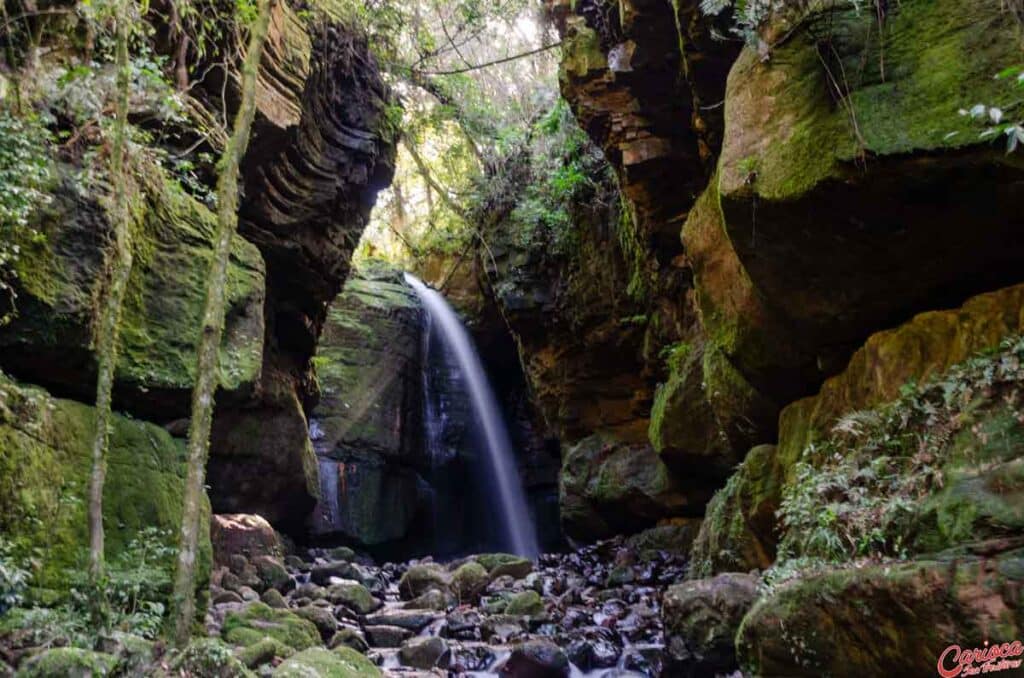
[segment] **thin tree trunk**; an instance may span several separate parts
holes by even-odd
[[[255,112],[256,80],[263,47],[268,31],[273,0],[258,0],[258,14],[250,30],[248,47],[243,61],[241,103],[234,120],[233,130],[220,161],[217,189],[217,230],[214,256],[207,285],[207,296],[197,354],[196,384],[193,392],[188,447],[188,465],[177,566],[173,597],[173,639],[179,647],[187,645],[195,616],[195,572],[200,524],[200,514],[214,405],[214,395],[219,379],[218,353],[224,326],[227,272],[232,240],[237,228],[239,164],[247,148]]]
[[[108,617],[105,583],[103,496],[111,420],[112,389],[117,361],[120,317],[133,259],[125,163],[127,142],[130,87],[130,69],[128,57],[128,44],[130,28],[127,0],[122,0],[116,8],[116,55],[117,83],[116,120],[113,133],[110,164],[110,178],[113,196],[112,219],[115,233],[114,246],[111,259],[109,288],[101,310],[95,341],[98,364],[96,400],[96,430],[93,444],[88,513],[90,540],[89,577],[92,596],[92,618],[97,627],[105,627]]]

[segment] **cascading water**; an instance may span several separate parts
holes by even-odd
[[[497,512],[502,524],[503,537],[507,540],[507,549],[519,555],[532,558],[538,556],[539,548],[535,531],[528,509],[524,491],[514,460],[512,447],[502,414],[470,335],[444,297],[407,272],[404,277],[421,301],[428,314],[430,326],[454,358],[468,393],[473,414],[479,425],[484,449],[484,457],[490,478],[496,490],[495,496]],[[429,421],[433,411],[427,409],[425,426],[427,431],[436,430],[437,422]]]

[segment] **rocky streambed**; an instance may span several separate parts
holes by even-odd
[[[611,539],[567,553],[542,555],[536,562],[505,554],[474,555],[446,563],[424,560],[379,565],[345,547],[304,551],[281,559],[271,555],[231,554],[226,565],[213,572],[210,606],[206,621],[208,632],[237,648],[236,655],[251,669],[262,675],[300,675],[309,668],[321,675],[375,675],[377,670],[391,676],[578,676],[611,677],[667,675],[661,614],[662,593],[684,577],[684,559],[654,544],[648,539]]]

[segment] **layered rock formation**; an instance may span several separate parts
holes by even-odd
[[[312,30],[286,4],[279,5],[259,99],[256,133],[243,164],[247,199],[242,203],[240,233],[258,246],[267,263],[266,336],[262,378],[255,396],[242,407],[220,409],[215,422],[209,475],[218,512],[257,512],[285,529],[301,530],[318,494],[317,466],[308,440],[306,414],[316,401],[316,386],[310,362],[330,304],[349,273],[349,260],[369,217],[377,192],[389,183],[393,171],[396,133],[388,119],[391,98],[363,35],[315,10]]]
[[[229,269],[228,302],[208,478],[219,511],[254,511],[283,529],[302,530],[319,494],[317,467],[304,414],[318,397],[311,359],[330,302],[347,276],[349,257],[365,225],[377,192],[389,182],[394,160],[394,131],[388,119],[392,99],[360,30],[325,12],[330,3],[297,6],[276,2],[269,41],[259,75],[257,114],[250,149],[244,159],[240,233],[234,240]],[[1,512],[5,534],[51,544],[40,582],[69,584],[57,574],[84,554],[84,506],[61,507],[62,497],[84,493],[96,372],[91,333],[105,295],[113,249],[104,156],[87,148],[100,137],[91,133],[62,148],[48,204],[30,217],[40,236],[22,241],[12,279],[16,296],[3,294],[3,315],[11,298],[18,304],[12,321],[0,327],[0,368],[5,372],[1,411],[7,413],[0,480],[7,487]],[[217,131],[197,141],[171,122],[166,136],[135,142],[128,167],[134,256],[120,332],[121,344],[114,387],[115,409],[153,424],[118,417],[113,434],[107,500],[108,557],[113,561],[141,526],[175,527],[185,464],[178,436],[184,435],[195,374],[195,349],[216,220],[196,182],[210,177],[201,159],[190,184],[162,164],[167,148],[149,149],[144,143],[184,143],[173,154],[184,156],[198,149],[217,156]],[[207,104],[232,116],[237,105],[237,82],[232,45],[208,45],[206,57],[220,65],[196,70],[190,101],[196,110]],[[80,48],[59,45],[41,69],[71,68]],[[58,516],[51,536],[44,536],[29,517]],[[23,402],[51,403],[53,412],[9,409]],[[152,48],[164,50],[167,26],[158,26]],[[133,112],[132,121],[147,125],[152,111]],[[55,398],[24,385],[28,382],[46,387]]]
[[[895,640],[909,622],[897,610],[928,620],[962,631],[965,646],[982,642],[977,627],[1012,640],[1021,624],[1003,594],[1020,585],[1013,564],[1021,533],[1015,476],[1020,454],[1015,351],[1004,346],[994,359],[974,356],[1021,332],[1019,282],[1024,255],[1019,244],[1021,161],[979,135],[983,126],[956,112],[980,102],[1005,108],[1014,92],[993,75],[1020,59],[1016,19],[1000,2],[876,3],[869,12],[850,3],[779,3],[745,30],[752,44],[737,54],[709,39],[729,26],[697,18],[697,2],[674,3],[678,42],[666,41],[672,8],[624,1],[551,4],[564,39],[562,90],[585,130],[605,150],[640,226],[635,232],[682,234],[682,249],[654,236],[645,241],[647,270],[662,272],[672,256],[693,289],[687,304],[673,298],[684,331],[676,334],[650,413],[649,438],[678,486],[704,472],[703,489],[719,487],[727,475],[706,471],[740,466],[707,507],[691,568],[691,578],[780,566],[752,612],[733,611],[716,671],[730,671],[740,664],[753,675],[812,675],[931,668],[949,639],[920,637],[921,655],[896,657]],[[671,621],[670,647],[683,648],[683,670],[699,670],[705,639],[704,625]],[[889,522],[863,534],[859,501],[831,482],[859,486]],[[910,564],[844,571],[846,561],[868,554],[916,559]],[[907,506],[866,479],[883,468],[908,495]],[[1001,565],[992,567],[971,558],[942,570],[952,553],[992,555]],[[647,72],[667,95],[661,100],[632,81]],[[571,452],[562,477],[576,488],[580,465]],[[710,101],[723,104],[702,122],[678,112],[703,109]],[[682,93],[677,87],[704,72],[715,81]],[[800,506],[820,517],[819,526],[800,523]],[[858,541],[856,547],[825,547],[831,536]],[[686,153],[687,136],[706,141],[701,153]],[[670,83],[662,76],[675,62],[684,74]],[[865,469],[859,477],[841,461],[848,456]],[[939,403],[942,388],[964,401]],[[862,600],[856,614],[836,601]],[[866,629],[864,638],[844,635],[845,628]],[[648,293],[659,299],[665,289],[654,283]],[[698,604],[719,605],[710,593]],[[701,498],[687,492],[699,514]],[[731,648],[738,627],[739,654]]]

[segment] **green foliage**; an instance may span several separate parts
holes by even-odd
[[[15,544],[0,534],[0,616],[8,610],[21,604],[24,599],[24,594],[27,588],[31,574],[23,560],[17,556]]]
[[[980,137],[984,139],[988,138],[997,139],[1004,136],[1006,142],[1006,153],[1011,153],[1018,149],[1024,142],[1024,119],[1020,118],[1019,114],[1013,119],[1007,120],[1008,111],[998,106],[992,106],[979,103],[969,109],[959,109],[960,115],[969,117],[986,125],[985,129],[980,133]],[[996,74],[995,78],[1009,81],[1019,89],[1024,89],[1024,66],[1017,65],[1006,69]],[[1018,99],[1012,104],[1014,108],[1019,107],[1022,100]]]
[[[13,287],[16,264],[23,245],[38,241],[43,237],[30,223],[31,214],[51,200],[46,191],[52,178],[49,150],[50,134],[37,116],[15,117],[6,112],[0,112],[0,188],[0,251],[0,300],[5,296],[12,307],[16,296]],[[0,307],[0,326],[11,316]]]
[[[945,470],[956,451],[953,438],[967,426],[973,412],[991,402],[1017,403],[1024,381],[1024,336],[1007,338],[997,351],[978,355],[921,384],[907,383],[897,400],[870,410],[850,413],[838,420],[827,438],[808,445],[784,494],[779,516],[785,532],[779,548],[779,565],[800,557],[837,563],[858,558],[908,557],[922,523],[923,501],[943,488],[948,481]],[[969,433],[981,440],[983,433],[972,429]]]
[[[523,248],[547,244],[555,255],[569,255],[578,248],[579,237],[570,211],[577,205],[583,203],[596,187],[595,179],[607,170],[603,157],[589,142],[563,99],[558,99],[554,106],[534,125],[530,137],[523,142],[524,148],[511,151],[515,156],[521,153],[529,157],[528,176],[514,176],[491,182],[489,188],[501,190],[517,181],[521,184],[510,189],[521,191],[509,219],[518,245]],[[495,196],[486,196],[484,203],[501,201]]]

